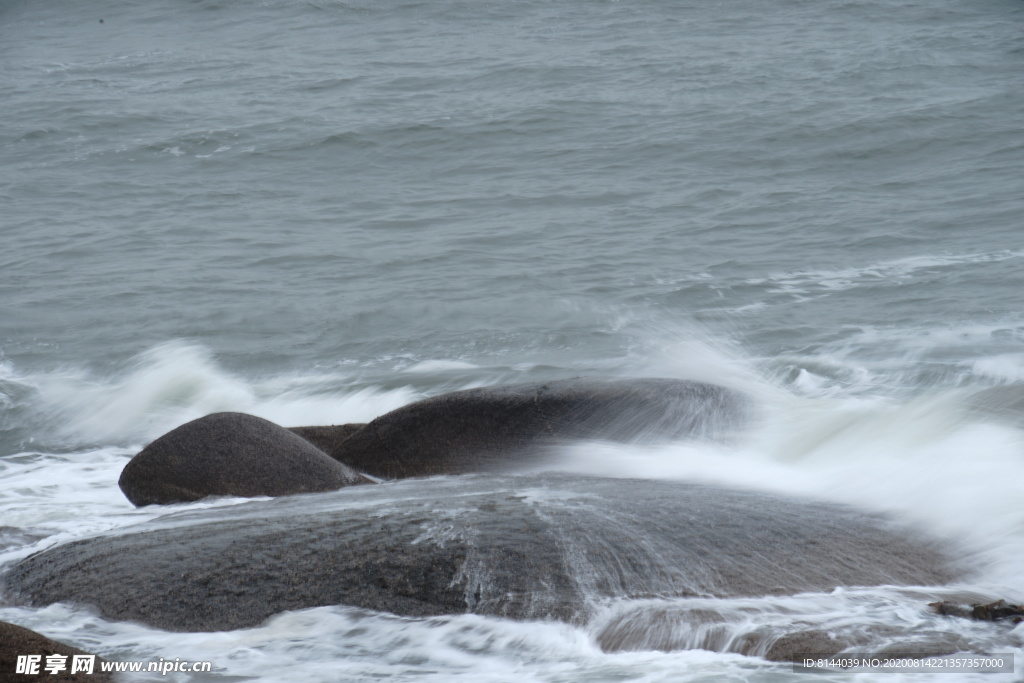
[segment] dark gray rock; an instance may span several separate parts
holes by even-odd
[[[359,471],[384,479],[491,471],[504,472],[539,463],[547,454],[546,447],[574,439],[599,439],[626,442],[647,442],[693,437],[715,437],[735,427],[747,416],[747,402],[739,395],[723,387],[681,380],[659,379],[600,380],[574,379],[545,383],[498,386],[454,392],[410,404],[375,419],[343,441],[334,456]]]
[[[928,604],[937,613],[948,616],[954,616],[984,621],[993,621],[1008,620],[1015,624],[1024,622],[1024,605],[1009,604],[1004,599],[988,603],[966,606],[950,601],[941,601]]]
[[[736,604],[730,600],[704,599],[640,601],[623,601],[601,615],[601,621],[591,626],[597,643],[605,652],[642,651],[674,651],[698,649],[763,657],[771,661],[800,663],[806,657],[827,657],[844,651],[879,656],[934,656],[963,652],[976,652],[978,647],[960,635],[928,628],[927,621],[895,623],[866,623],[855,619],[833,620],[827,628],[806,628],[813,622],[802,619],[785,606],[772,607],[772,596],[765,596],[752,602],[742,599]],[[764,610],[790,615],[789,624],[758,622],[756,615]],[[784,630],[795,626],[804,628],[794,631]]]
[[[123,470],[118,483],[127,498],[136,506],[194,501],[209,496],[270,496],[331,490],[370,481],[330,457],[297,435],[267,420],[240,413],[215,413],[184,424],[151,443],[131,460]]]
[[[766,660],[777,662],[793,662],[798,663],[807,656],[826,657],[834,655],[849,647],[849,643],[820,630],[805,630],[784,635],[773,642],[765,655]]]
[[[304,426],[287,428],[292,432],[301,437],[331,457],[342,461],[343,446],[350,436],[364,427],[366,423],[353,423],[340,425],[320,426]]]
[[[964,636],[955,633],[931,631],[919,635],[912,639],[905,639],[890,643],[876,652],[870,654],[885,657],[938,657],[961,653],[970,652],[978,654],[984,654],[984,652]]]
[[[768,661],[802,663],[803,659],[828,658],[843,652],[855,652],[871,658],[914,658],[937,657],[965,652],[984,654],[967,639],[958,634],[929,631],[904,634],[904,637],[893,640],[893,634],[885,631],[896,631],[891,627],[865,629],[862,624],[857,628],[838,633],[812,629],[785,634],[773,641],[764,656]],[[882,640],[887,641],[884,646],[879,646]]]
[[[675,602],[657,601],[653,604],[643,601],[629,602],[612,613],[596,631],[595,640],[604,652],[651,651],[666,652],[697,649],[712,651],[727,651],[748,655],[756,652],[767,636],[756,631],[749,632],[737,639],[734,619],[706,604],[696,607],[686,604],[692,601]]]
[[[106,683],[111,680],[111,674],[100,672],[101,657],[95,659],[92,675],[81,672],[70,674],[71,658],[76,655],[86,655],[86,652],[49,638],[29,629],[5,622],[0,622],[0,681],[7,683],[50,681],[65,683]],[[34,675],[16,674],[18,655],[41,655],[39,674]],[[52,675],[43,668],[49,655],[63,655],[67,657],[65,670]]]
[[[281,611],[326,605],[348,605],[412,616],[473,613],[521,619],[555,619],[582,624],[609,598],[749,596],[831,590],[838,586],[945,583],[961,575],[936,544],[893,528],[889,521],[838,506],[794,501],[768,495],[671,482],[585,478],[552,474],[521,477],[483,475],[406,481],[171,515],[122,531],[49,549],[19,562],[4,578],[6,595],[13,601],[42,606],[60,601],[95,605],[107,619],[138,621],[169,630],[202,631],[250,627]]]

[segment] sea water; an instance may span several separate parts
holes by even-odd
[[[748,395],[758,411],[747,429],[722,442],[635,447],[586,442],[566,449],[556,467],[579,474],[703,482],[841,503],[888,515],[937,538],[976,570],[962,585],[941,589],[848,587],[829,594],[617,603],[587,626],[516,622],[472,615],[411,619],[335,606],[284,613],[253,629],[182,635],[101,619],[86,606],[0,607],[0,617],[114,660],[209,660],[213,674],[156,676],[160,680],[649,681],[850,680],[851,674],[808,674],[737,651],[746,636],[813,628],[839,633],[951,634],[978,651],[1013,653],[1024,671],[1024,627],[940,618],[925,603],[957,594],[1024,602],[1024,239],[1024,8],[1018,0],[852,0],[845,2],[494,0],[261,0],[5,2],[0,5],[0,561],[5,567],[37,550],[182,510],[236,505],[239,499],[215,499],[164,509],[132,508],[115,485],[122,466],[146,443],[187,420],[220,410],[246,411],[289,426],[362,422],[417,399],[469,387],[580,376],[685,378],[720,383]],[[665,647],[603,652],[602,629],[623,620],[668,626],[648,639]],[[717,611],[713,630],[685,618],[693,610]],[[890,674],[886,680],[923,680],[921,674]]]

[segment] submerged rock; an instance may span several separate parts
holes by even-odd
[[[127,498],[136,506],[194,501],[209,496],[270,496],[331,490],[370,481],[353,470],[331,458],[308,442],[288,430],[262,418],[239,413],[215,413],[182,425],[149,444],[124,467],[118,483]]]
[[[676,600],[620,601],[590,626],[597,643],[605,652],[705,650],[763,657],[770,661],[803,663],[803,659],[835,655],[841,652],[868,654],[875,656],[936,656],[961,652],[978,652],[978,644],[945,630],[937,630],[922,621],[892,622],[853,620],[842,616],[845,610],[836,604],[802,614],[798,599],[771,595],[752,598],[722,599],[689,598]],[[910,588],[908,594],[922,589]]]
[[[93,672],[89,674],[84,672],[71,673],[72,658],[77,655],[89,655],[86,652],[49,638],[29,629],[5,622],[0,622],[0,681],[7,683],[50,681],[65,683],[105,683],[111,680],[111,674],[100,672],[100,664],[103,660],[97,656],[93,662]],[[22,655],[37,655],[41,657],[38,672],[33,675],[17,674],[17,658]],[[62,655],[67,658],[63,663],[63,669],[52,674],[45,669],[47,657],[52,655]]]
[[[548,476],[473,476],[399,482],[171,515],[114,533],[51,548],[17,563],[4,578],[7,597],[35,606],[62,601],[95,605],[106,618],[141,622],[169,630],[202,631],[250,627],[281,611],[328,605],[348,605],[410,616],[473,613],[521,619],[553,619],[582,624],[609,598],[749,596],[831,590],[838,586],[946,583],[960,574],[935,543],[894,529],[888,520],[839,506],[795,501],[768,495],[675,482]]]
[[[681,601],[627,601],[619,605],[595,627],[594,636],[596,642],[604,652],[704,650],[752,655],[762,654],[771,636],[771,631],[762,628],[744,629],[742,625],[750,625],[750,614],[746,613],[739,615],[743,622],[737,623],[736,616],[724,613],[710,604],[721,601],[695,598]]]
[[[747,414],[747,403],[743,397],[723,387],[684,380],[646,378],[623,380],[570,379],[546,383],[486,387],[449,393],[410,404],[375,419],[342,441],[332,455],[355,469],[383,479],[494,471],[509,471],[538,462],[545,456],[545,447],[574,439],[599,439],[626,442],[646,442],[693,437],[713,437],[737,426]]]
[[[771,644],[764,655],[765,659],[775,662],[797,662],[810,655],[818,657],[826,657],[837,654],[850,645],[825,631],[813,629],[786,634],[780,637]]]

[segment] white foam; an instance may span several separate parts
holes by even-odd
[[[207,348],[178,341],[161,344],[137,356],[124,372],[105,377],[82,370],[66,370],[27,378],[38,390],[38,401],[32,408],[59,433],[71,441],[105,444],[141,445],[186,422],[216,411],[247,412],[287,426],[364,422],[420,397],[408,387],[385,390],[365,387],[351,388],[351,379],[343,375],[306,377],[298,376],[277,376],[258,379],[243,379],[222,368]]]
[[[911,398],[879,395],[878,367],[866,367],[834,350],[812,357],[788,381],[790,391],[766,380],[741,350],[703,334],[666,328],[648,338],[644,350],[623,373],[721,382],[746,394],[759,408],[755,425],[728,444],[696,441],[653,447],[588,442],[567,449],[557,469],[608,476],[683,479],[840,502],[889,513],[923,527],[964,551],[983,572],[970,587],[1007,599],[1024,599],[1024,490],[1024,430],[988,420],[967,406],[972,392],[949,390]],[[792,671],[737,655],[696,651],[600,653],[588,631],[561,624],[518,623],[473,616],[407,619],[340,608],[324,608],[280,615],[260,628],[216,634],[169,634],[129,624],[110,624],[86,612],[58,606],[37,610],[5,608],[0,615],[56,636],[66,632],[70,640],[119,660],[154,658],[210,659],[225,672],[261,681],[389,678],[397,680],[503,680],[544,681],[595,679],[677,680],[679,671],[687,671],[687,680],[745,678]],[[46,546],[146,520],[169,510],[133,509],[115,487],[121,467],[140,444],[191,418],[219,410],[247,411],[286,425],[361,422],[423,396],[409,387],[386,389],[360,384],[344,374],[288,375],[245,379],[227,370],[202,346],[175,341],[144,352],[122,372],[108,377],[76,369],[25,378],[8,365],[4,380],[34,392],[28,399],[35,414],[60,427],[72,443],[95,441],[105,445],[62,454],[20,453],[0,459],[5,486],[0,502],[4,523],[42,534],[43,538],[0,554],[3,565]],[[886,605],[888,588],[867,591],[863,605],[847,597],[821,596],[760,608],[758,627],[787,628],[799,619],[826,627],[846,609],[865,622],[899,621]],[[978,359],[972,371],[1014,382],[1021,358],[1014,354]],[[405,371],[423,376],[480,369],[463,362],[437,359],[416,363]],[[241,499],[219,499],[177,508],[232,505]],[[899,369],[901,359],[880,360]]]
[[[1018,569],[1024,565],[1024,488],[1024,431],[1008,425],[986,422],[970,416],[957,395],[950,393],[906,401],[850,398],[833,400],[792,398],[767,409],[763,421],[738,444],[719,444],[696,442],[647,447],[588,442],[568,448],[552,469],[617,477],[665,478],[705,482],[848,504],[896,515],[899,519],[921,525],[970,554],[986,569],[984,582],[1024,596],[1024,581]]]
[[[1004,354],[976,359],[970,363],[971,371],[976,375],[991,378],[1004,383],[1015,383],[1024,381],[1024,354]]]
[[[709,383],[730,388],[760,400],[769,401],[782,390],[765,379],[753,360],[735,344],[717,337],[691,323],[662,324],[644,329],[644,344],[629,362],[628,372],[634,376],[665,377]]]
[[[900,643],[905,650],[913,650],[906,643],[940,639],[955,634],[961,641],[981,650],[1004,651],[1019,648],[1019,641],[1005,629],[993,630],[991,624],[962,619],[950,619],[926,608],[927,603],[944,599],[959,604],[965,597],[978,600],[986,599],[984,595],[966,593],[960,588],[923,588],[883,586],[868,588],[838,588],[828,593],[805,593],[789,596],[726,598],[690,598],[614,601],[590,623],[589,630],[602,642],[616,643],[620,649],[648,649],[658,646],[675,649],[705,649],[718,652],[735,652],[763,657],[774,641],[782,636],[812,630],[826,632],[848,643],[856,642],[860,652],[875,652]]]
[[[341,607],[323,607],[278,615],[257,628],[215,633],[168,633],[133,624],[107,622],[84,610],[55,605],[42,609],[0,608],[0,618],[38,630],[50,637],[77,645],[114,661],[149,661],[164,660],[211,661],[214,675],[240,676],[250,681],[268,683],[297,680],[322,683],[377,680],[431,682],[551,683],[585,680],[680,681],[719,680],[747,680],[756,662],[738,655],[702,651],[602,653],[586,630],[554,622],[515,622],[497,618],[466,615],[413,619]],[[126,676],[127,681],[173,681],[177,683],[210,679],[171,673],[167,677],[151,674]],[[790,667],[776,665],[780,672]]]
[[[796,295],[803,295],[819,292],[833,292],[851,289],[866,283],[883,283],[898,285],[911,280],[919,271],[923,271],[965,264],[997,262],[1023,257],[1024,251],[1001,250],[997,252],[960,254],[956,255],[925,255],[884,261],[864,266],[843,268],[793,271],[772,274],[762,278],[746,279],[745,284],[769,287],[768,292]]]
[[[405,372],[412,373],[428,374],[440,372],[477,369],[479,367],[469,362],[449,360],[424,360],[406,369]]]
[[[144,522],[177,510],[186,510],[235,505],[248,499],[227,497],[215,498],[179,505],[136,508],[123,496],[117,486],[117,481],[123,468],[135,451],[130,449],[105,448],[60,454],[20,453],[0,458],[0,477],[6,483],[0,491],[0,525],[20,528],[32,541],[0,550],[0,566],[15,561],[43,548],[133,524]]]
[[[640,601],[614,604],[589,630],[552,622],[515,622],[497,618],[466,615],[413,619],[343,607],[321,607],[278,615],[256,628],[214,633],[169,633],[130,623],[108,623],[88,610],[59,604],[40,609],[0,607],[0,619],[20,624],[114,661],[210,661],[213,676],[141,674],[125,677],[131,682],[216,680],[221,675],[268,683],[297,680],[319,683],[354,680],[499,682],[550,683],[586,680],[622,680],[650,682],[791,680],[792,666],[725,652],[702,650],[601,652],[593,637],[609,619],[628,611],[705,609],[719,611],[738,637],[746,632],[786,632],[816,627],[848,634],[888,626],[911,633],[952,631],[967,641],[1015,655],[1020,666],[1019,634],[1005,632],[993,641],[991,625],[959,620],[955,622],[921,611],[920,604],[927,597],[909,590],[882,588],[785,597],[724,600]],[[1016,680],[1013,675],[985,674],[974,677],[957,675],[955,680],[994,683]],[[816,675],[813,680],[842,682],[873,679],[846,673]],[[931,680],[926,676],[894,673],[885,676],[894,683]]]

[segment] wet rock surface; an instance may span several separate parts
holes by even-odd
[[[624,442],[647,442],[693,437],[715,437],[743,422],[748,405],[743,397],[723,387],[690,381],[667,379],[636,379],[624,380],[572,379],[545,383],[495,386],[448,393],[399,408],[376,419],[346,438],[332,455],[357,470],[384,479],[509,470],[543,461],[546,447],[575,439],[600,439]]]
[[[182,425],[149,444],[124,467],[118,483],[127,498],[136,506],[194,501],[209,496],[270,496],[332,490],[370,481],[333,459],[304,439],[284,428],[255,416],[238,413],[215,413]]]
[[[764,656],[767,660],[777,662],[797,662],[809,655],[828,657],[844,650],[850,644],[824,631],[812,629],[784,635],[773,642],[768,648]]]
[[[935,585],[961,576],[937,544],[891,527],[890,521],[840,506],[795,501],[768,495],[676,482],[593,478],[548,474],[541,476],[476,475],[397,482],[170,515],[114,533],[69,543],[25,558],[3,578],[7,597],[23,604],[44,605],[60,601],[94,605],[105,617],[186,632],[252,627],[277,612],[324,605],[348,605],[412,616],[473,613],[523,619],[554,619],[582,624],[607,598],[749,596],[831,590],[837,586],[889,584]]]
[[[696,600],[703,605],[695,607],[679,604],[657,605],[631,605],[606,618],[596,630],[595,640],[604,652],[653,651],[667,652],[696,649],[752,655],[762,652],[770,635],[764,628],[741,632],[735,620],[706,604],[706,600]]]
[[[1014,624],[1024,622],[1024,605],[1018,605],[1010,604],[1003,600],[999,600],[989,603],[981,604],[965,605],[951,601],[943,601],[930,603],[929,607],[939,614],[983,621],[998,621],[1007,620]]]
[[[337,460],[341,459],[343,444],[356,432],[365,427],[365,423],[352,423],[348,424],[323,426],[310,426],[290,427],[288,430],[304,439],[328,455]]]
[[[967,652],[982,654],[987,651],[985,638],[975,641],[944,629],[933,620],[910,620],[900,623],[875,620],[871,623],[857,622],[843,617],[844,610],[836,604],[814,608],[813,603],[833,596],[807,593],[803,609],[812,608],[802,614],[800,604],[787,597],[765,596],[756,598],[625,601],[614,606],[590,625],[596,642],[605,652],[706,650],[762,657],[770,661],[802,663],[807,658],[817,659],[841,653],[900,658],[932,657]],[[908,588],[892,595],[892,599],[928,590],[947,591],[941,588]],[[859,608],[848,604],[848,614]]]

